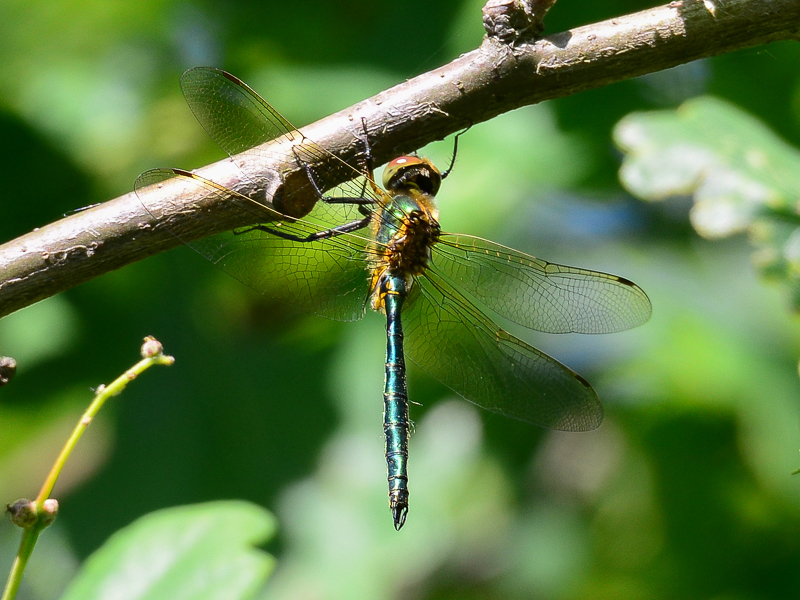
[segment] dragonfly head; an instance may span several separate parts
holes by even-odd
[[[388,163],[384,170],[383,177],[383,185],[387,190],[396,192],[411,188],[415,188],[434,197],[440,188],[442,178],[440,172],[429,159],[415,156],[401,156]]]

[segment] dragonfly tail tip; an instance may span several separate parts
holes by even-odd
[[[394,528],[398,531],[402,528],[405,523],[408,512],[408,506],[396,506],[393,509]]]

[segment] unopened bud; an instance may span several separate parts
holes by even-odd
[[[35,503],[27,499],[20,499],[6,506],[6,512],[9,516],[12,523],[24,529],[28,529],[36,522],[37,514]]]
[[[59,505],[57,500],[53,498],[44,500],[41,515],[41,522],[44,527],[49,526],[55,519],[58,513]]]
[[[143,358],[151,358],[157,356],[163,352],[163,346],[158,340],[151,336],[144,337],[144,343],[141,348],[141,354]]]

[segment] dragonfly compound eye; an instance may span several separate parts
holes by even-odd
[[[429,159],[415,156],[401,156],[388,163],[384,170],[383,177],[383,185],[388,190],[399,190],[413,186],[430,195],[435,195],[438,191],[441,184],[441,174]]]

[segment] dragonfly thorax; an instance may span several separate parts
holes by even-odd
[[[414,277],[422,274],[427,269],[431,254],[431,249],[438,241],[441,232],[433,199],[430,195],[414,190],[409,193],[394,196],[390,205],[382,210],[375,238],[374,258],[371,271],[372,308],[383,311],[386,281],[392,277],[405,279],[407,289],[411,289]]]
[[[408,276],[419,275],[426,269],[430,258],[432,246],[438,241],[440,230],[438,222],[424,211],[418,210],[408,214],[404,220],[403,224],[387,244],[385,257],[388,271],[395,276]]]

